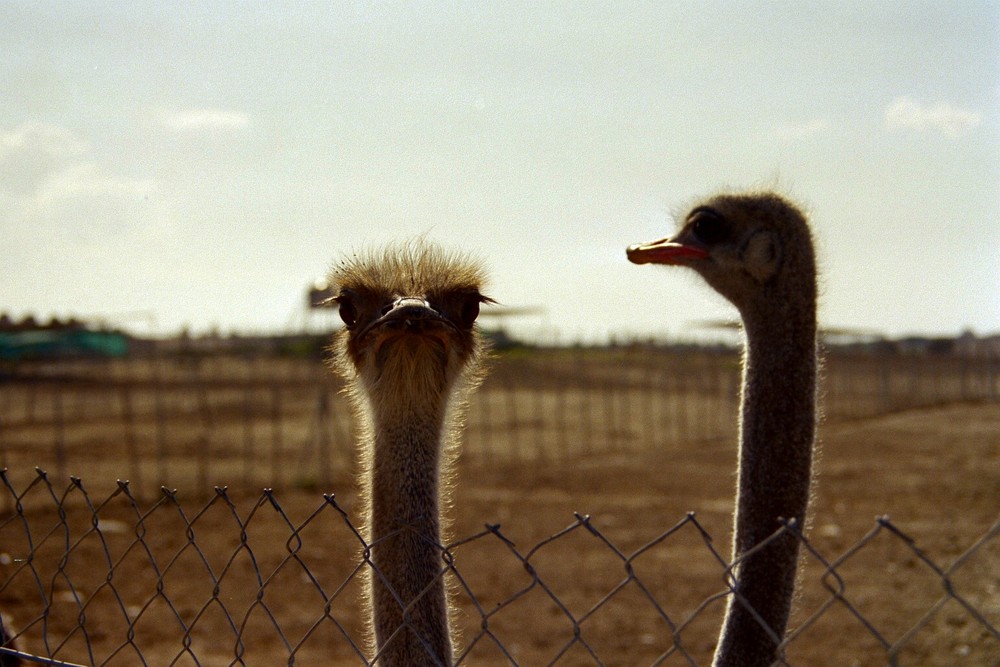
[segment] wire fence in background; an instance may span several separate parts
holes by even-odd
[[[204,490],[216,485],[253,489],[270,487],[328,488],[337,471],[350,469],[353,458],[352,417],[337,378],[317,359],[177,355],[168,357],[14,365],[0,380],[0,463],[16,471],[42,466],[61,479],[71,475],[129,480],[134,494],[155,497],[160,486]],[[608,348],[566,347],[497,354],[486,382],[472,397],[463,442],[463,456],[482,462],[566,460],[590,454],[638,451],[734,437],[740,380],[738,354],[733,350],[638,344]],[[852,353],[832,350],[827,354],[821,381],[821,403],[826,423],[963,400],[1000,400],[1000,357],[936,354],[919,355]]]
[[[0,596],[17,625],[5,628],[23,653],[39,657],[38,664],[109,665],[371,665],[373,658],[363,646],[362,574],[373,565],[365,557],[367,546],[335,496],[302,495],[283,499],[271,491],[240,498],[221,488],[206,502],[192,503],[165,489],[154,503],[142,503],[123,482],[108,497],[94,497],[78,478],[62,488],[41,472],[25,487],[16,487],[4,472],[0,491],[15,509],[0,520]],[[618,546],[614,536],[589,517],[577,515],[566,528],[528,547],[517,546],[497,524],[442,546],[442,575],[450,581],[460,638],[457,664],[524,665],[708,665],[733,568],[693,513],[636,548]],[[997,665],[1000,660],[1000,521],[945,559],[929,552],[885,517],[845,550],[828,554],[788,524],[770,539],[789,533],[800,541],[805,564],[794,621],[783,646],[783,664]],[[901,592],[901,580],[926,583],[919,593]],[[896,604],[871,605],[872,597],[899,596]]]
[[[316,494],[346,481],[353,467],[352,420],[336,379],[314,358],[173,355],[168,357],[27,364],[0,370],[0,466],[7,466],[0,490],[0,611],[10,613],[19,648],[46,659],[38,664],[147,665],[371,664],[363,645],[364,541],[349,517],[351,499]],[[516,545],[511,529],[491,524],[442,547],[442,567],[455,592],[462,664],[565,665],[708,665],[726,598],[730,565],[702,521],[690,514],[663,532],[669,516],[629,518],[650,531],[637,545],[620,522],[577,516],[558,534]],[[689,450],[694,443],[734,442],[740,359],[732,350],[638,344],[598,349],[579,347],[513,351],[497,356],[487,383],[472,397],[462,456],[477,463],[528,467],[595,456]],[[943,541],[913,538],[887,519],[879,519],[868,533],[831,543],[791,531],[802,542],[805,570],[785,655],[788,665],[840,664],[1000,665],[1000,527],[959,532]],[[951,355],[859,354],[833,350],[826,357],[821,401],[827,423],[958,401],[997,401],[1000,358]],[[113,493],[94,495],[79,477],[104,484],[120,479]]]

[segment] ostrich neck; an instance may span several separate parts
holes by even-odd
[[[758,310],[748,309],[743,312],[746,339],[733,559],[739,563],[735,571],[735,594],[729,600],[715,661],[716,667],[770,665],[777,658],[775,637],[783,638],[792,601],[797,570],[798,539],[785,534],[740,561],[740,556],[772,535],[780,527],[779,518],[795,519],[801,531],[810,493],[812,451],[815,427],[816,349],[815,298],[812,293],[790,292],[770,295]]]
[[[369,497],[370,503],[372,558],[375,567],[372,582],[375,639],[379,650],[378,664],[388,666],[451,665],[451,652],[441,550],[439,479],[445,405],[429,399],[422,403],[411,404],[402,410],[380,411],[378,405],[373,405],[374,431]]]

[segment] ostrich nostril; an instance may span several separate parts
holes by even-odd
[[[385,309],[385,313],[393,309],[404,307],[415,307],[431,309],[430,303],[425,299],[417,297],[399,297]]]
[[[408,327],[412,322],[425,320],[437,314],[437,312],[430,304],[427,300],[416,297],[400,297],[395,300],[383,317],[390,318],[404,322]]]

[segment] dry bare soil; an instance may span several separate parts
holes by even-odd
[[[236,493],[202,498],[172,497],[132,503],[106,478],[91,478],[79,468],[86,494],[63,478],[5,489],[0,511],[0,605],[24,630],[25,649],[80,664],[147,665],[361,665],[365,651],[360,609],[359,540],[349,523],[359,521],[350,470],[339,471],[326,499],[319,491],[277,487],[272,496]],[[728,558],[736,445],[727,438],[664,450],[582,456],[568,460],[486,464],[470,456],[460,462],[455,486],[451,551],[458,576],[451,575],[465,665],[709,665],[724,604],[724,559]],[[1000,536],[994,526],[1000,517],[1000,411],[996,403],[966,403],[823,425],[811,525],[787,653],[790,665],[924,665],[998,665],[1000,659]],[[892,524],[877,524],[876,517],[889,514]]]

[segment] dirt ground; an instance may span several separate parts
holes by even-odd
[[[54,477],[46,484],[18,460],[0,500],[0,607],[22,628],[24,649],[79,664],[118,665],[365,665],[360,604],[359,539],[352,526],[358,516],[351,470],[337,467],[328,486],[276,485],[272,496],[234,491],[204,499],[180,495],[131,502],[106,475],[92,477],[82,468],[82,487]],[[735,455],[733,439],[720,437],[686,445],[519,463],[472,456],[460,459],[454,490],[451,552],[457,574],[450,575],[464,665],[709,665],[724,605],[724,564],[729,552]],[[812,515],[787,653],[790,665],[1000,665],[1000,411],[996,403],[969,402],[823,424]]]

